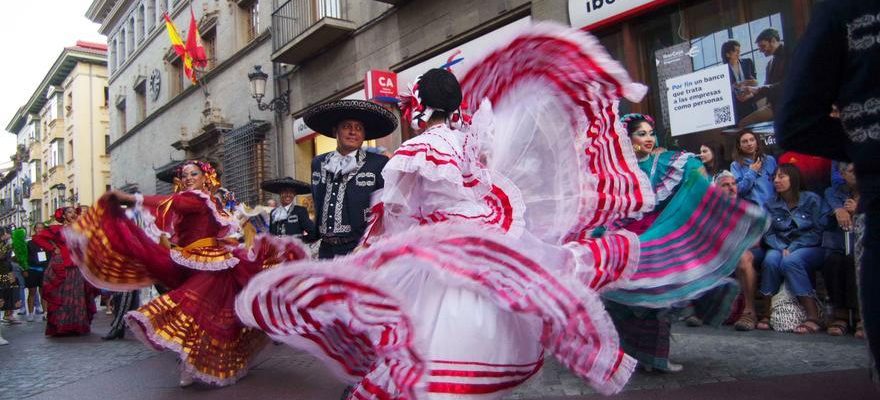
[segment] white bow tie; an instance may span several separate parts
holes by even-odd
[[[341,155],[338,151],[334,151],[329,157],[328,161],[324,166],[324,170],[325,170],[331,173],[335,176],[345,175],[357,169],[358,162],[356,157],[357,151],[353,152],[348,155]]]

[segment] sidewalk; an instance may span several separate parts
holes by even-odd
[[[282,345],[269,345],[259,356],[249,375],[235,385],[220,390],[198,385],[185,389],[177,388],[176,360],[173,354],[153,352],[129,337],[121,341],[103,342],[100,338],[107,330],[110,318],[100,313],[93,324],[93,334],[83,337],[50,339],[43,336],[44,323],[38,322],[3,327],[3,334],[12,344],[0,348],[0,399],[270,399],[337,400],[344,386],[310,355]],[[730,329],[690,328],[675,326],[673,339],[673,358],[685,365],[685,371],[675,374],[637,373],[617,399],[859,399],[880,398],[880,392],[873,392],[866,373],[867,358],[863,342],[851,337],[835,338],[824,335],[800,335],[766,332],[739,333]],[[548,358],[542,373],[508,397],[512,399],[602,399],[582,381]]]

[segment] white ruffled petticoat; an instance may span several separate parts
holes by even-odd
[[[592,229],[653,209],[655,198],[646,176],[640,171],[628,137],[617,119],[617,103],[620,96],[638,102],[645,88],[631,82],[625,72],[590,35],[558,25],[543,23],[529,28],[511,42],[489,52],[460,79],[468,110],[478,110],[469,129],[457,130],[439,124],[401,145],[383,171],[385,186],[378,198],[362,251],[334,260],[287,264],[257,275],[237,299],[236,310],[244,324],[262,329],[275,339],[310,351],[356,387],[351,398],[443,399],[448,398],[497,399],[538,372],[545,353],[551,355],[603,394],[620,392],[635,367],[635,360],[622,352],[617,334],[598,293],[618,286],[636,271],[640,253],[638,236],[627,231],[607,232],[597,239],[590,236]]]
[[[610,259],[618,264],[594,264],[593,253],[575,261],[576,253],[563,247],[545,244],[526,233],[519,239],[470,224],[447,223],[413,228],[356,254],[332,261],[290,264],[258,274],[236,301],[236,311],[246,325],[258,327],[275,339],[309,351],[323,359],[346,381],[356,384],[355,393],[370,398],[447,398],[452,395],[467,395],[471,398],[498,398],[536,373],[542,364],[543,350],[556,356],[562,364],[589,381],[599,392],[612,393],[620,390],[632,372],[636,362],[619,349],[618,338],[597,294],[607,275],[616,277],[632,272],[623,270],[632,260]],[[626,251],[638,258],[635,236],[628,237],[630,247]],[[599,247],[611,246],[603,239],[596,239]],[[562,267],[578,265],[578,270]]]

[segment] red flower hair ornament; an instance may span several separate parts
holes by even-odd
[[[174,175],[174,192],[178,192],[184,189],[181,179],[184,167],[191,165],[198,167],[204,174],[206,179],[205,185],[208,192],[212,193],[221,186],[218,177],[216,169],[208,162],[197,160],[187,160],[179,165],[175,170]]]

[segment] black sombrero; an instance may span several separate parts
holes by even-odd
[[[307,183],[288,177],[262,181],[261,188],[264,190],[273,193],[278,194],[285,189],[290,189],[294,190],[296,194],[307,194],[311,193],[311,188]]]
[[[383,107],[368,101],[360,100],[339,100],[316,106],[306,112],[303,118],[306,125],[317,132],[330,137],[334,137],[333,130],[338,123],[347,119],[359,120],[364,126],[365,132],[365,140],[376,139],[388,135],[396,129],[399,120],[395,115]]]

